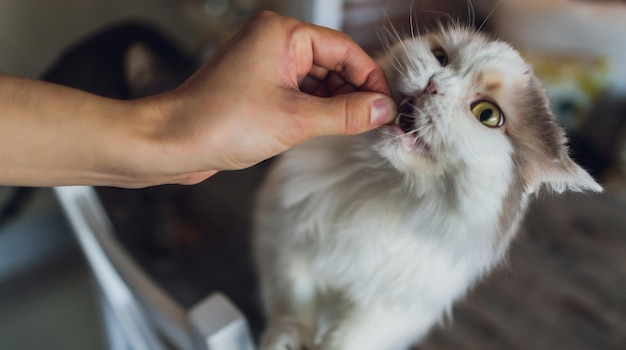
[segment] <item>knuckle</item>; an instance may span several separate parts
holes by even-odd
[[[309,24],[296,20],[295,20],[290,23],[289,24],[289,35],[292,41],[299,41],[305,38],[309,37]]]
[[[252,17],[251,21],[264,21],[270,19],[279,17],[280,16],[276,13],[268,10],[263,10],[255,13]]]
[[[278,27],[285,21],[289,19],[274,12],[266,10],[264,10],[255,13],[248,22],[249,23],[245,26],[254,31],[272,30],[272,28],[276,29]]]
[[[309,114],[311,114],[301,110],[299,106],[306,105],[306,101],[301,101],[302,98],[296,95],[291,97],[291,103],[288,103],[285,107],[285,111],[289,122],[287,128],[285,128],[285,137],[291,141],[289,143],[297,144],[317,135],[317,131],[314,124],[315,122],[314,118],[310,117]]]
[[[359,117],[359,111],[358,107],[352,99],[348,98],[344,100],[344,106],[343,106],[345,122],[344,123],[344,128],[343,132],[346,134],[353,134],[362,131],[362,129]]]

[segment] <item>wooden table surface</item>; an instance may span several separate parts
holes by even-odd
[[[573,195],[558,197],[545,197],[533,203],[521,231],[512,246],[506,264],[480,284],[454,309],[454,322],[433,332],[427,342],[417,348],[421,350],[467,349],[485,350],[496,349],[564,349],[573,350],[626,349],[626,200],[613,197],[609,194],[595,195]]]

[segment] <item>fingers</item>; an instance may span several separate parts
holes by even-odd
[[[331,95],[330,91],[324,82],[309,76],[305,76],[300,85],[300,90],[308,94],[320,97],[327,97]]]
[[[300,129],[307,134],[302,136],[306,138],[315,136],[353,134],[361,133],[391,122],[397,113],[397,107],[394,101],[389,97],[379,93],[357,92],[353,93],[342,94],[327,98],[322,98],[311,96],[295,100],[298,105],[294,107],[298,115],[305,118],[299,120],[305,124]]]
[[[342,78],[339,74],[334,72],[330,72],[326,80],[326,84],[327,84],[330,95],[336,95],[349,93],[358,91],[354,86]]]
[[[330,29],[313,25],[308,26],[311,42],[311,46],[313,58],[313,64],[335,72],[339,74],[348,82],[362,91],[368,91],[385,93],[390,95],[391,93],[385,74],[376,62],[366,53],[350,38],[346,35]]]
[[[345,82],[360,91],[380,92],[391,96],[391,90],[385,74],[378,64],[358,45],[347,35],[329,28],[322,27],[307,23],[291,18],[281,16],[271,12],[264,11],[258,13],[242,33],[263,33],[262,48],[267,50],[268,41],[272,43],[285,42],[277,47],[284,51],[277,59],[288,77],[286,87],[296,87],[308,76],[320,80],[324,80],[333,72],[340,76]]]
[[[307,76],[303,78],[300,84],[300,90],[309,94],[321,97],[326,97],[359,91],[355,87],[342,78],[338,73],[330,72],[324,79],[317,79],[312,76]]]
[[[391,93],[388,83],[383,71],[373,59],[347,35],[331,29],[299,21],[292,18],[285,17],[265,11],[257,14],[248,27],[252,28],[251,32],[258,32],[265,28],[273,28],[273,30],[268,30],[267,34],[273,33],[278,36],[287,35],[287,43],[288,51],[286,55],[290,57],[289,64],[293,63],[296,69],[294,81],[300,82],[304,77],[308,75],[321,80],[331,71],[337,73],[350,84],[362,91],[378,92],[390,95]]]

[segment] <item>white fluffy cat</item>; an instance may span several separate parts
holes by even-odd
[[[451,308],[453,302],[464,295],[475,282],[501,260],[522,218],[530,196],[543,186],[560,193],[566,189],[601,191],[601,187],[568,157],[564,133],[548,109],[546,98],[529,65],[506,43],[494,41],[472,31],[454,28],[400,41],[379,60],[388,77],[401,111],[395,123],[362,135],[319,138],[294,148],[279,158],[261,191],[255,218],[255,253],[269,320],[261,345],[263,349],[385,350],[404,349],[422,338]]]

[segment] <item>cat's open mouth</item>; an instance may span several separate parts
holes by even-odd
[[[401,135],[402,144],[407,150],[418,151],[428,156],[432,156],[429,145],[421,138],[417,130],[415,122],[416,118],[415,111],[416,107],[416,103],[415,99],[409,97],[405,97],[399,106],[398,114],[392,125],[397,134]]]
[[[398,115],[394,123],[406,134],[410,133],[414,133],[415,125],[414,109],[414,105],[411,99],[405,98],[400,105],[398,111]]]

